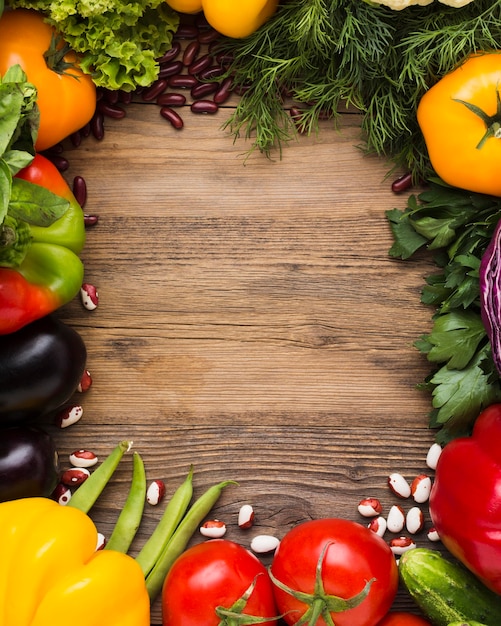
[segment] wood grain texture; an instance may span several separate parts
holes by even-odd
[[[128,107],[126,119],[107,122],[104,141],[87,138],[79,148],[65,151],[71,165],[67,179],[79,174],[86,179],[89,193],[86,212],[99,214],[99,225],[89,230],[84,254],[87,281],[97,285],[101,303],[95,312],[86,312],[76,299],[60,315],[83,335],[89,352],[88,365],[95,383],[82,399],[85,417],[75,426],[59,432],[49,424],[60,449],[63,466],[73,448],[91,448],[102,457],[121,439],[130,439],[144,459],[149,479],[164,479],[171,493],[194,463],[196,494],[216,481],[230,478],[239,482],[225,491],[213,514],[229,524],[227,537],[248,544],[252,535],[266,531],[281,536],[295,523],[320,516],[338,516],[358,520],[357,502],[368,495],[380,497],[387,509],[394,502],[385,483],[388,473],[399,470],[410,479],[426,470],[425,455],[434,435],[427,427],[430,397],[414,388],[430,370],[412,343],[430,328],[431,312],[420,303],[420,290],[431,265],[424,256],[403,264],[387,256],[392,242],[384,211],[405,205],[405,196],[395,196],[386,177],[389,166],[383,160],[364,156],[356,146],[360,141],[359,116],[343,114],[339,130],[324,121],[318,136],[300,137],[285,148],[282,159],[271,160],[259,154],[245,155],[248,145],[233,139],[220,128],[229,111],[222,108],[216,116],[185,114],[185,127],[180,133],[160,118],[157,106],[137,103]],[[132,463],[129,455],[91,515],[106,535],[124,502]],[[246,533],[237,529],[236,514],[244,501],[256,508],[256,526]],[[160,517],[161,508],[149,507],[133,548],[137,550]],[[152,625],[162,622],[158,602],[152,610]],[[409,600],[400,593],[397,606],[410,606]]]

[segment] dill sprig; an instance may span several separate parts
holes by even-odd
[[[449,7],[437,1],[425,7],[414,6],[398,11],[363,0],[290,0],[281,4],[275,16],[256,32],[244,40],[223,39],[219,48],[234,59],[228,71],[234,78],[236,86],[246,88],[234,112],[225,125],[237,137],[244,136],[252,141],[252,146],[269,155],[295,136],[296,128],[284,105],[289,97],[303,109],[301,130],[314,133],[322,116],[330,115],[336,126],[341,110],[353,107],[361,113],[363,147],[368,152],[389,158],[395,165],[411,172],[416,182],[433,174],[416,118],[416,110],[423,93],[442,76],[463,61],[472,51],[497,49],[501,41],[501,0],[475,0],[461,9]]]

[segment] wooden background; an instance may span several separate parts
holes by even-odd
[[[338,130],[325,120],[317,136],[301,136],[272,161],[259,153],[245,159],[249,144],[234,139],[220,128],[234,105],[224,107],[214,116],[199,116],[184,108],[185,128],[178,132],[160,117],[157,105],[138,102],[127,107],[126,119],[106,121],[105,139],[87,138],[77,150],[68,145],[65,155],[72,165],[65,175],[70,183],[75,175],[84,176],[89,191],[86,212],[100,215],[98,225],[89,230],[84,254],[86,281],[97,285],[101,302],[96,312],[85,311],[78,298],[61,311],[61,317],[80,332],[86,343],[93,386],[86,395],[75,398],[85,406],[83,419],[64,431],[48,425],[59,447],[63,468],[72,449],[88,448],[104,458],[120,440],[131,439],[145,461],[148,478],[165,480],[169,497],[194,463],[195,496],[217,481],[234,478],[240,485],[227,488],[212,516],[228,523],[227,538],[249,545],[252,536],[266,532],[281,536],[295,524],[313,518],[336,516],[364,522],[356,510],[361,497],[378,496],[387,510],[395,501],[386,484],[388,474],[398,470],[409,479],[426,470],[425,455],[434,438],[427,426],[430,397],[414,388],[429,373],[429,366],[412,343],[431,328],[431,311],[420,303],[420,290],[432,266],[426,256],[403,263],[387,256],[392,240],[384,211],[405,206],[406,197],[392,194],[387,162],[360,153],[359,115],[346,113]],[[126,497],[132,456],[126,455],[114,479],[91,513],[100,531],[108,535]],[[135,554],[158,520],[163,508],[148,506],[131,554]],[[243,502],[252,504],[257,515],[253,529],[238,530],[237,513]],[[161,623],[159,602],[152,609],[152,625]],[[403,592],[399,594],[396,607],[413,607]],[[418,543],[433,547],[422,533]]]

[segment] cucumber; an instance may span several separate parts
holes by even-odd
[[[399,559],[399,572],[401,581],[413,599],[434,626],[447,626],[454,622],[465,623],[477,622],[486,626],[501,626],[501,597],[485,587],[471,572],[461,565],[448,560],[437,551],[424,548],[414,548],[404,553]]]

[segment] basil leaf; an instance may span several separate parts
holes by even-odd
[[[24,97],[22,91],[14,84],[4,83],[0,84],[0,154],[2,155],[6,152],[10,145],[18,128],[24,103]]]
[[[9,215],[33,225],[45,227],[49,226],[63,215],[69,207],[69,201],[55,194],[43,187],[15,177],[12,182],[11,196],[9,206]]]
[[[12,181],[12,175],[9,167],[2,158],[0,160],[0,225],[3,223],[6,217],[8,210],[11,193]]]
[[[30,165],[33,160],[33,155],[27,151],[21,150],[8,150],[4,155],[3,159],[7,164],[13,176],[21,170],[26,167]]]

